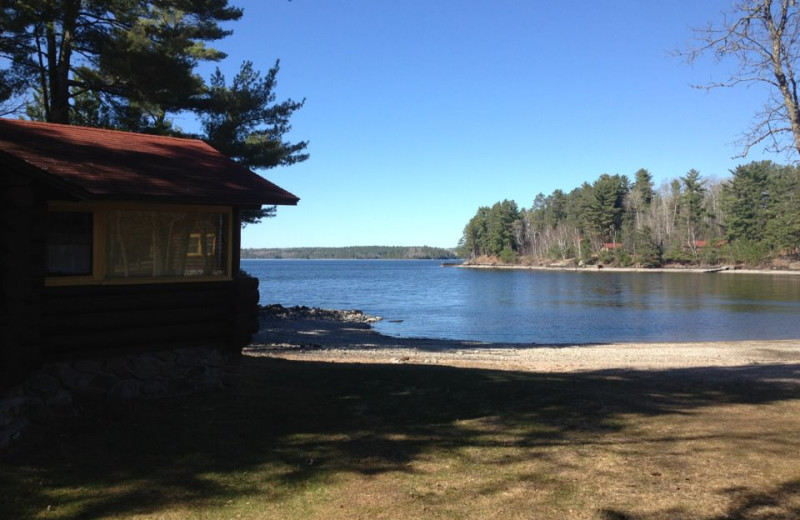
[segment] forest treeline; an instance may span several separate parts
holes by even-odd
[[[313,247],[291,248],[258,248],[242,249],[241,254],[242,259],[443,259],[456,259],[455,251],[451,250],[426,246],[352,246],[350,247]]]
[[[645,169],[637,170],[632,181],[625,175],[602,175],[591,184],[587,182],[569,192],[558,189],[549,195],[538,194],[529,209],[519,208],[514,201],[505,200],[490,207],[481,207],[465,227],[458,252],[467,259],[485,255],[495,256],[507,263],[515,263],[522,256],[543,260],[573,260],[578,264],[586,265],[598,263],[607,265],[653,267],[669,264],[733,264],[762,265],[778,257],[797,257],[800,252],[800,168],[761,161],[738,166],[730,178],[723,180],[704,178],[696,169],[656,188],[651,173]]]

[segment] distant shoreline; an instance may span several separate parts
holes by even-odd
[[[295,257],[291,258],[287,257],[241,257],[241,260],[258,260],[281,261],[287,260],[292,261],[351,261],[355,260],[360,261],[429,261],[434,262],[436,261],[446,263],[455,262],[455,259],[435,258],[317,258]]]
[[[309,247],[287,248],[241,248],[241,259],[307,259],[320,260],[335,259],[344,260],[365,259],[412,260],[416,259],[427,260],[453,260],[457,258],[454,250],[450,249],[427,246],[349,246],[345,247]]]
[[[371,261],[390,260],[394,261],[403,260],[413,261],[418,260],[442,262],[442,267],[456,267],[468,269],[501,270],[521,270],[563,272],[594,272],[599,273],[606,272],[629,273],[678,273],[701,274],[744,274],[800,276],[800,269],[750,268],[740,268],[736,266],[726,266],[686,267],[681,266],[648,268],[642,267],[621,267],[590,265],[586,266],[568,265],[557,265],[507,264],[499,262],[479,263],[473,263],[453,257],[419,256],[391,256],[387,257],[375,256],[350,256],[332,257],[310,256],[258,256],[246,255],[243,249],[241,260],[301,260],[330,261],[364,260]],[[312,248],[320,251],[326,248]],[[344,249],[359,249],[357,248],[340,248]]]

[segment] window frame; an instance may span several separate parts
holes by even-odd
[[[182,283],[224,281],[232,280],[234,229],[233,208],[229,206],[209,205],[138,203],[130,202],[84,202],[48,201],[47,212],[74,212],[91,213],[93,221],[92,238],[92,273],[88,275],[64,276],[45,276],[45,286],[108,285],[127,285],[169,283]],[[224,275],[210,275],[110,278],[106,278],[106,248],[107,216],[109,211],[162,211],[185,212],[222,213],[227,215],[226,262]]]

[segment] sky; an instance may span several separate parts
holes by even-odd
[[[244,59],[265,72],[280,58],[277,99],[305,100],[305,106],[294,114],[288,141],[308,141],[309,159],[301,164],[258,172],[301,198],[297,207],[279,207],[276,217],[243,229],[242,247],[325,247],[369,245],[456,247],[466,224],[479,208],[508,198],[527,209],[538,192],[568,191],[605,173],[633,176],[640,167],[650,170],[657,186],[696,168],[706,178],[725,178],[736,165],[763,158],[786,162],[756,149],[745,159],[734,157],[742,151],[736,144],[767,97],[760,87],[704,91],[691,86],[727,78],[728,64],[705,60],[690,66],[671,52],[692,44],[692,29],[718,20],[733,0],[581,0],[570,2],[532,0],[230,0],[245,11],[241,20],[227,26],[235,32],[214,46],[229,54],[224,62],[201,70],[205,76],[218,65],[230,81]]]

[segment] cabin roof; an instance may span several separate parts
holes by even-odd
[[[0,160],[18,165],[28,165],[23,169],[45,182],[81,200],[116,200],[236,205],[240,206],[281,205],[296,205],[299,198],[232,160],[201,140],[148,135],[94,128],[6,119],[0,119]]]

